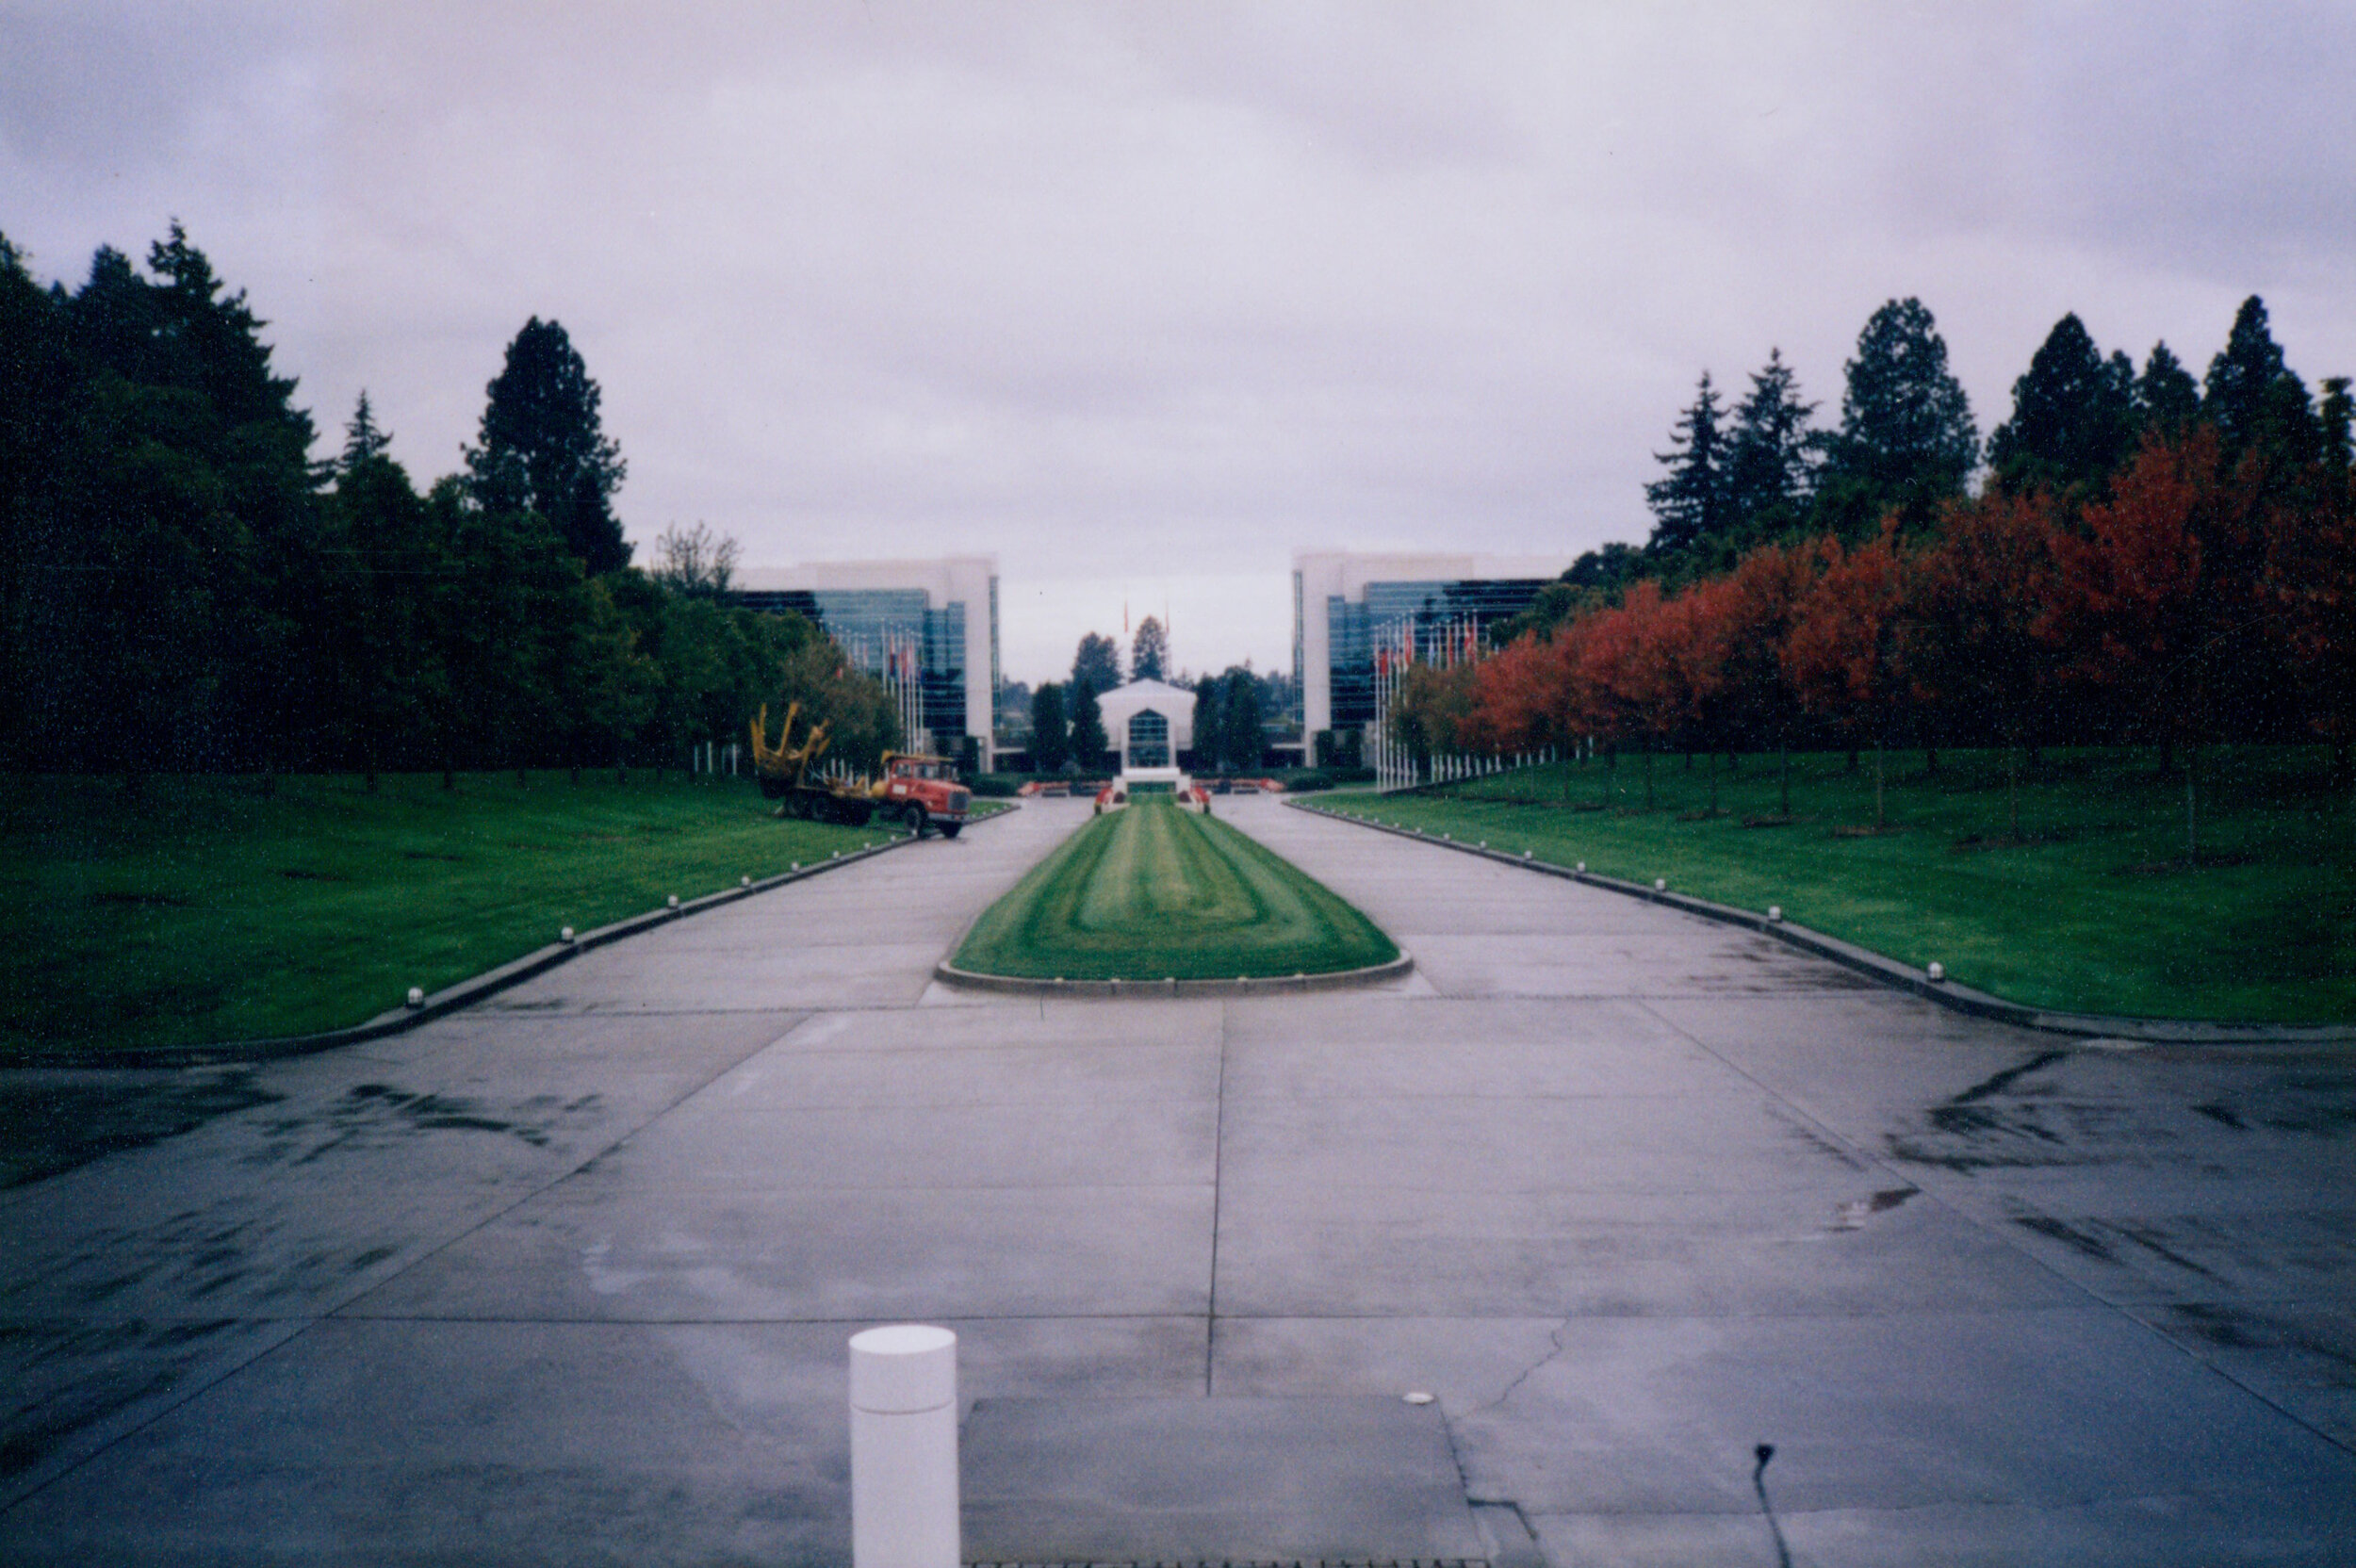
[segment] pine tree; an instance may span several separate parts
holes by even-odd
[[[2200,385],[2163,341],[2156,342],[2134,388],[2134,413],[2138,433],[2172,440],[2184,434],[2201,415]]]
[[[1083,688],[1098,693],[1111,690],[1122,683],[1118,644],[1106,636],[1091,632],[1083,637],[1075,652],[1071,682],[1074,693]],[[1072,708],[1074,720],[1078,711]]]
[[[364,387],[359,394],[353,415],[347,427],[347,441],[336,464],[341,472],[348,473],[361,464],[384,453],[392,438],[391,433],[382,430],[375,421],[367,392]]]
[[[1091,685],[1075,680],[1069,704],[1071,754],[1084,771],[1091,771],[1098,767],[1110,744],[1103,723],[1096,689]]]
[[[1781,361],[1779,349],[1774,349],[1767,365],[1752,376],[1752,389],[1736,409],[1726,462],[1726,487],[1733,536],[1744,546],[1789,532],[1799,527],[1813,494],[1818,458],[1817,445],[1808,428],[1816,405],[1801,400],[1794,372]]]
[[[1991,434],[1987,456],[2001,486],[2017,494],[2037,486],[2064,493],[2086,489],[2104,480],[2126,456],[2134,431],[2134,368],[2122,353],[2104,358],[2073,312],[2057,321],[2013,388],[2014,415]]]
[[[1260,766],[1264,745],[1264,710],[1258,678],[1247,665],[1229,668],[1221,682],[1224,688],[1221,717],[1222,762],[1235,771],[1251,771]]]
[[[1663,479],[1645,484],[1646,500],[1656,518],[1656,528],[1644,549],[1655,561],[1673,565],[1684,564],[1710,546],[1725,539],[1729,520],[1727,454],[1720,425],[1723,416],[1719,397],[1706,369],[1700,377],[1694,402],[1684,411],[1674,428],[1671,451],[1653,455],[1669,471]]]
[[[1930,521],[1940,503],[1961,493],[1978,457],[1978,438],[1965,392],[1948,368],[1947,351],[1931,314],[1918,299],[1890,302],[1875,312],[1860,334],[1857,356],[1847,364],[1841,427],[1831,442],[1819,511],[1825,523],[1850,537],[1871,537],[1884,513],[1895,509],[1906,525],[1918,527]]]
[[[2254,449],[2279,477],[2315,461],[2320,452],[2324,433],[2303,382],[2286,365],[2282,349],[2272,340],[2265,302],[2253,294],[2238,309],[2225,347],[2211,362],[2203,386],[2202,416],[2218,428],[2222,453],[2229,464]]]
[[[1032,742],[1031,749],[1033,771],[1042,773],[1059,772],[1071,757],[1071,742],[1064,688],[1055,682],[1043,682],[1031,695]]]
[[[1139,625],[1135,636],[1131,659],[1131,677],[1133,680],[1164,679],[1168,652],[1167,633],[1160,620],[1149,614]]]
[[[488,384],[478,445],[466,449],[471,485],[477,502],[492,510],[533,511],[546,517],[592,576],[628,565],[631,552],[610,503],[627,473],[617,444],[603,434],[599,416],[600,390],[561,325],[533,317],[509,345],[502,372]]]

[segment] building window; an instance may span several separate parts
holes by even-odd
[[[1170,765],[1170,729],[1168,718],[1150,708],[1134,714],[1127,723],[1127,743],[1125,748],[1124,766],[1130,768],[1163,768]]]

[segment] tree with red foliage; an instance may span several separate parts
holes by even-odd
[[[1739,693],[1728,678],[1734,658],[1733,641],[1741,632],[1739,594],[1730,576],[1698,581],[1668,604],[1666,655],[1674,675],[1681,720],[1691,741],[1711,752],[1710,814],[1718,812],[1718,751],[1730,749],[1740,720]]]
[[[1789,749],[1801,711],[1795,688],[1785,677],[1783,651],[1800,605],[1825,566],[1826,542],[1813,540],[1759,547],[1745,554],[1725,580],[1726,596],[1722,605],[1726,656],[1720,678],[1721,693],[1739,737],[1762,744],[1773,740],[1781,761],[1781,815],[1791,816]]]
[[[2062,528],[2053,495],[2042,488],[1951,504],[1936,542],[1907,562],[1905,658],[1915,699],[1963,717],[1967,730],[1983,721],[2002,738],[2006,750],[2008,838],[2020,838],[2018,786],[2020,754],[2050,698],[2053,646],[2048,625],[2056,580],[2055,548]]]
[[[1664,714],[1669,699],[1661,634],[1662,596],[1658,583],[1646,580],[1630,587],[1620,605],[1587,616],[1577,673],[1590,716],[1614,754],[1619,744],[1639,741],[1645,744],[1645,809],[1653,805],[1650,767],[1651,740],[1667,728]]]
[[[2149,440],[2115,482],[2112,499],[2086,510],[2082,533],[2055,536],[2057,577],[2048,633],[2069,649],[2069,676],[2120,703],[2141,732],[2161,744],[2164,769],[2177,745],[2185,747],[2187,858],[2197,859],[2196,747],[2217,730],[2260,652],[2256,574],[2238,569],[2258,545],[2255,470],[2247,463],[2224,471],[2216,429],[2204,423],[2177,442]]]
[[[1903,690],[1899,632],[1905,604],[1894,514],[1874,540],[1847,550],[1829,538],[1823,544],[1825,568],[1800,602],[1783,651],[1785,674],[1808,709],[1823,715],[1845,734],[1869,736],[1874,754],[1875,831],[1886,828],[1884,755],[1888,729]]]
[[[1472,703],[1460,732],[1470,748],[1494,754],[1555,749],[1566,754],[1580,733],[1581,706],[1572,678],[1570,622],[1554,636],[1529,632],[1478,664]]]

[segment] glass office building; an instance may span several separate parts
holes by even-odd
[[[911,742],[947,752],[969,735],[980,743],[985,767],[990,763],[1000,668],[997,616],[998,581],[994,557],[904,562],[817,563],[793,567],[743,569],[731,583],[730,600],[753,610],[791,610],[812,619],[842,647],[852,663],[902,694],[906,727],[926,731],[931,739],[911,735]]]
[[[1322,730],[1360,729],[1379,722],[1374,693],[1378,650],[1420,662],[1451,663],[1487,647],[1493,627],[1525,610],[1544,587],[1570,566],[1573,556],[1516,557],[1462,555],[1301,553],[1294,560],[1294,662],[1304,738]]]

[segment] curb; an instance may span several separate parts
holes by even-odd
[[[394,1036],[468,1006],[557,967],[588,951],[725,905],[890,852],[915,841],[896,835],[876,845],[836,855],[828,859],[623,920],[576,935],[572,942],[554,942],[426,996],[419,1005],[394,1008],[355,1025],[319,1034],[200,1045],[139,1048],[106,1054],[104,1060],[92,1060],[89,1054],[28,1053],[8,1058],[0,1070],[71,1067],[94,1070],[178,1068],[265,1061],[310,1054]],[[968,824],[1007,814],[997,810]]]
[[[1414,971],[1414,956],[1402,950],[1398,957],[1384,964],[1346,971],[1285,976],[1144,980],[1038,979],[962,971],[944,959],[933,971],[935,981],[959,988],[1019,995],[1135,999],[1282,995],[1354,988],[1402,977]]]
[[[2267,1024],[2124,1017],[2040,1009],[2010,1002],[1950,980],[1934,982],[1921,970],[1847,941],[1757,912],[1594,873],[1581,872],[1534,858],[1348,815],[1303,801],[1285,801],[1284,805],[1325,818],[1641,899],[1720,923],[1744,927],[1835,963],[1886,986],[1971,1016],[2050,1033],[2162,1045],[2226,1044],[2293,1045],[2356,1043],[2356,1026],[2331,1024]]]

